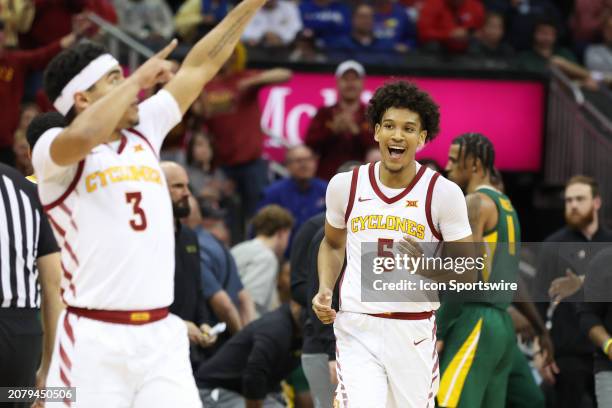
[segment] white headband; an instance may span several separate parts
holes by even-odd
[[[108,72],[112,68],[120,64],[111,54],[103,54],[92,61],[72,79],[68,83],[63,89],[61,93],[53,103],[54,107],[65,116],[70,110],[74,103],[74,95],[78,92],[86,91]]]

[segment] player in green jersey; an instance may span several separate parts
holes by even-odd
[[[514,292],[482,293],[476,301],[444,304],[438,314],[438,337],[442,354],[440,365],[441,379],[437,400],[440,407],[505,407],[508,399],[506,393],[511,377],[517,390],[511,391],[534,396],[530,403],[541,404],[542,398],[532,377],[527,375],[510,375],[514,371],[524,374],[528,367],[525,359],[517,348],[514,326],[507,310],[513,300]],[[483,282],[516,282],[518,278],[520,242],[520,224],[516,213],[508,197],[494,187],[491,180],[494,170],[495,152],[492,144],[483,134],[469,133],[457,137],[450,146],[447,168],[448,178],[458,184],[465,191],[474,242],[482,242],[482,251],[487,254],[486,266],[478,276]]]

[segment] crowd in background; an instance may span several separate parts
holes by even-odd
[[[167,179],[189,187],[184,196],[173,197],[174,205],[187,201],[188,212],[177,218],[177,259],[193,255],[192,245],[197,245],[196,266],[203,310],[193,315],[194,330],[189,329],[195,373],[208,398],[223,376],[234,376],[225,388],[234,390],[236,381],[243,381],[244,391],[257,398],[277,392],[276,383],[260,384],[261,372],[280,349],[288,355],[267,377],[280,381],[295,365],[296,340],[302,335],[292,300],[290,277],[298,268],[289,266],[298,230],[324,212],[327,181],[340,169],[380,159],[365,117],[365,106],[360,98],[367,64],[408,58],[415,53],[448,54],[518,61],[526,70],[543,70],[552,64],[589,89],[609,85],[612,77],[612,3],[608,0],[582,0],[555,2],[547,0],[378,0],[368,1],[270,0],[249,25],[239,46],[214,80],[209,83],[183,120],[166,139],[161,159],[176,162],[164,166]],[[42,69],[54,55],[80,38],[97,36],[96,28],[85,20],[85,13],[92,11],[154,49],[176,36],[190,44],[214,27],[235,3],[227,0],[0,0],[0,103],[4,108],[0,117],[0,160],[11,164],[26,176],[32,173],[25,130],[36,115],[52,108],[41,90]],[[286,52],[289,62],[334,63],[353,58],[336,69],[338,100],[333,106],[320,106],[307,131],[303,145],[288,148],[284,157],[288,177],[273,180],[262,156],[264,135],[260,125],[261,114],[257,99],[261,87],[288,81],[293,73],[285,68],[255,70],[247,68],[248,49],[265,48]],[[239,353],[263,331],[270,336],[279,335],[270,326],[286,334],[278,345],[264,345],[249,378],[239,380],[250,354]],[[594,349],[585,334],[578,344],[570,345],[565,362],[583,373],[591,369],[587,362]],[[291,376],[297,406],[309,407],[307,387],[295,372]],[[197,326],[211,327],[225,321],[228,329],[216,338],[202,338]],[[569,310],[558,327],[577,325],[579,311]],[[177,295],[195,287],[187,276],[183,285],[177,285]],[[277,314],[252,327],[247,325],[274,310]],[[593,385],[586,380],[581,391],[587,400]],[[179,234],[183,224],[195,230],[195,236]],[[182,313],[187,306],[175,304],[175,312]],[[309,251],[303,242],[301,256]]]

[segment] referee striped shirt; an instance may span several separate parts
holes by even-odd
[[[44,215],[35,184],[29,181],[13,168],[0,163],[0,308],[40,308],[40,287],[38,281],[38,272],[36,259],[59,250],[48,221]]]

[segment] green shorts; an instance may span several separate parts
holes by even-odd
[[[513,361],[513,351],[516,346],[516,338],[511,318],[505,310],[482,304],[464,304],[460,314],[444,338],[444,348],[441,353],[440,366],[441,379],[437,400],[440,407],[486,408],[493,407],[504,407],[506,403],[506,392]]]

